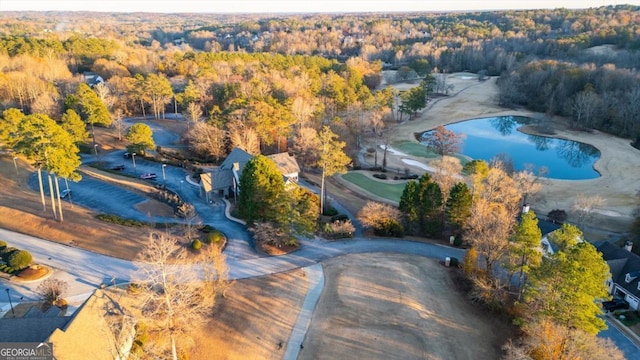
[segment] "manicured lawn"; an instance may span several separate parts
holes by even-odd
[[[430,158],[435,158],[439,156],[435,153],[428,150],[426,146],[415,142],[405,141],[401,141],[393,144],[392,147],[397,150],[410,155],[419,157]]]
[[[360,187],[373,194],[386,199],[399,202],[401,196],[405,186],[405,183],[396,184],[392,184],[381,181],[374,180],[360,173],[349,172],[341,177],[346,180]]]
[[[429,150],[428,150],[426,146],[419,143],[408,141],[399,141],[392,144],[392,148],[402,152],[413,156],[427,158],[432,159],[441,156]],[[470,158],[464,155],[460,154],[453,154],[453,156],[459,159],[461,164],[463,165],[470,161]]]

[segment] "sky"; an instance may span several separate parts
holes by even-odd
[[[564,7],[569,8],[580,8],[597,7],[606,5],[627,4],[640,5],[640,0],[484,0],[447,0],[441,1],[419,0],[261,0],[0,0],[0,11],[47,11],[51,10],[66,11],[132,12],[187,13],[325,13],[357,12],[405,12],[477,10],[514,9],[535,9]]]

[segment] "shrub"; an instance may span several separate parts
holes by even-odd
[[[120,225],[135,227],[140,227],[145,226],[145,223],[137,220],[127,219],[120,217],[116,215],[106,214],[99,214],[95,217],[102,221]]]
[[[355,228],[349,219],[345,221],[337,221],[330,223],[325,224],[324,229],[323,229],[326,235],[331,238],[352,238],[355,231]]]
[[[550,211],[547,216],[549,221],[550,220],[554,223],[562,223],[567,219],[567,215],[566,211],[558,209],[553,209],[555,210]]]
[[[334,216],[338,214],[337,208],[336,210],[333,206],[329,206],[325,211],[323,215],[330,216]]]
[[[209,233],[216,230],[215,228],[209,225],[205,225],[201,227],[200,230],[201,231],[204,233]]]
[[[194,250],[199,251],[202,247],[202,242],[200,240],[196,239],[191,243],[191,248]]]
[[[13,252],[9,257],[8,265],[16,270],[21,270],[25,268],[31,264],[32,260],[32,255],[28,251],[24,250],[20,250]]]
[[[459,260],[455,257],[451,257],[450,260],[450,267],[458,267],[459,265]]]
[[[209,233],[205,238],[205,242],[208,244],[218,244],[224,241],[224,234],[217,230],[213,230],[215,231]]]
[[[338,221],[345,221],[349,220],[349,217],[345,214],[338,214],[331,217],[331,221],[332,223]]]
[[[374,234],[380,236],[385,236],[402,237],[404,234],[404,229],[402,225],[399,221],[392,219],[387,219],[382,221],[373,227]]]
[[[7,243],[4,241],[0,240],[0,249],[5,248],[7,247]]]
[[[373,178],[374,177],[378,179],[386,180],[387,179],[387,175],[385,174],[373,174]]]
[[[454,238],[454,239],[453,245],[456,247],[460,247],[462,244],[462,237],[463,236],[459,235]]]
[[[36,291],[41,296],[42,300],[49,304],[58,306],[66,304],[66,302],[62,297],[66,292],[68,288],[68,283],[64,281],[57,279],[47,279],[41,283],[38,287]]]

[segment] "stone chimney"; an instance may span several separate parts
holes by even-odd
[[[626,241],[624,248],[626,250],[630,252],[632,251],[633,242],[631,241]]]

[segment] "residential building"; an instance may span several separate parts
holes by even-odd
[[[609,266],[612,277],[609,283],[609,292],[615,297],[623,299],[629,303],[630,309],[638,310],[640,303],[640,256],[631,252],[632,246],[632,242],[627,242],[624,248],[620,248],[607,241],[604,241],[596,246],[598,251],[602,253],[603,258]]]

